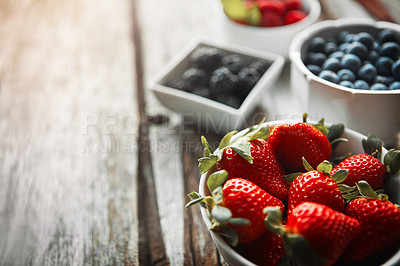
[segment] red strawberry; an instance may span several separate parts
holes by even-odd
[[[303,6],[303,4],[301,0],[283,0],[283,2],[287,10],[301,10]]]
[[[253,159],[252,165],[231,148],[226,149],[221,160],[217,164],[218,170],[225,169],[229,174],[230,178],[243,177],[253,182],[270,194],[284,201],[287,200],[289,184],[283,179],[284,172],[277,161],[274,153],[269,142],[265,140],[257,139],[250,141],[251,152]]]
[[[289,10],[284,16],[283,21],[284,25],[287,25],[295,23],[304,19],[307,15],[306,13],[300,10]]]
[[[346,208],[345,214],[356,219],[360,222],[361,228],[361,233],[352,243],[343,255],[343,259],[346,261],[353,262],[358,261],[386,250],[400,243],[400,211],[396,205],[387,200],[387,196],[383,195],[378,195],[370,189],[375,195],[369,195],[369,198],[357,198],[351,201]],[[359,182],[359,186],[369,186],[364,182]]]
[[[299,204],[306,201],[313,202],[325,205],[339,212],[344,212],[345,206],[345,201],[339,188],[338,183],[342,182],[346,177],[347,171],[338,171],[335,176],[330,176],[328,172],[332,170],[332,166],[329,162],[325,161],[317,167],[317,170],[312,170],[297,176],[292,182],[289,190],[288,211],[288,216],[294,208]]]
[[[229,178],[244,178],[249,180],[259,186],[267,192],[283,201],[287,201],[289,184],[283,177],[285,173],[279,164],[269,142],[263,139],[268,137],[270,128],[266,125],[253,128],[249,133],[230,144],[230,139],[235,132],[229,133],[222,139],[218,149],[211,153],[211,149],[203,136],[202,141],[205,148],[205,157],[199,159],[199,167],[202,172],[209,170],[212,166],[217,165],[218,170],[225,169],[229,174]]]
[[[325,134],[312,125],[302,122],[296,123],[288,123],[275,126],[269,137],[269,141],[279,161],[287,173],[300,172],[304,172],[302,161],[303,156],[314,169],[323,161],[329,159],[331,155],[331,146],[329,141]]]
[[[239,243],[248,243],[258,238],[266,229],[264,222],[264,218],[263,209],[268,206],[278,206],[283,211],[285,208],[282,202],[278,199],[272,196],[253,183],[245,179],[239,178],[235,178],[227,180],[223,187],[223,201],[221,205],[231,210],[233,218],[244,218],[250,220],[250,225],[231,225],[239,237]]]
[[[272,233],[267,229],[259,238],[252,242],[239,247],[239,252],[242,254],[252,262],[257,265],[262,266],[275,266],[283,258],[284,254],[284,249],[281,237],[278,235]]]
[[[355,155],[348,158],[339,163],[337,166],[332,169],[331,174],[334,174],[337,170],[342,169],[348,169],[348,174],[346,178],[342,183],[349,186],[353,186],[359,181],[364,180],[368,182],[374,190],[382,189],[384,186],[384,182],[386,175],[386,168],[384,164],[373,156],[365,154],[358,154],[360,155]]]
[[[296,260],[302,265],[331,265],[336,262],[352,240],[359,234],[360,228],[359,222],[355,219],[334,210],[324,205],[308,202],[304,202],[294,208],[291,214],[288,218],[287,224],[283,230],[276,221],[276,210],[269,208],[266,209],[267,214],[266,223],[269,229],[282,235],[282,240],[286,250],[286,254],[292,254],[294,260]]]
[[[275,13],[278,15],[283,15],[283,14],[286,10],[285,6],[283,2],[279,0],[259,0],[258,3],[260,12],[264,15],[264,13]]]

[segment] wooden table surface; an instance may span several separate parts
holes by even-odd
[[[0,0],[0,265],[219,265],[225,263],[214,246],[197,207],[185,211],[186,194],[198,188],[199,176],[196,159],[201,156],[200,136],[205,133],[200,128],[183,122],[178,115],[164,108],[148,90],[147,82],[152,77],[195,36],[219,36],[219,28],[214,13],[218,0],[112,0]],[[343,1],[335,0],[327,4],[340,3],[334,8],[325,9],[322,18],[355,15],[343,9],[338,11]],[[277,85],[285,93],[288,87],[288,68],[286,67]],[[212,144],[221,137],[210,133],[208,137]],[[358,6],[358,16],[370,16]]]

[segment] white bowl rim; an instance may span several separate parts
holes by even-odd
[[[285,63],[285,58],[281,55],[276,53],[259,50],[211,39],[211,38],[203,36],[195,36],[172,60],[147,83],[150,90],[184,99],[188,99],[194,102],[200,102],[215,109],[237,116],[241,115],[253,104],[253,100],[257,95],[257,94],[262,88],[261,83],[275,74],[279,74]],[[175,66],[179,64],[184,57],[188,55],[196,46],[200,44],[218,48],[257,58],[266,59],[271,63],[266,71],[244,100],[239,108],[237,109],[219,102],[203,97],[187,92],[165,86],[159,84],[159,81],[171,71]]]
[[[233,21],[227,17],[221,6],[221,11],[223,19],[229,21],[229,23],[232,26],[244,31],[251,31],[255,33],[268,34],[268,32],[273,32],[280,31],[288,29],[295,30],[301,29],[305,26],[314,23],[319,17],[321,13],[321,6],[318,0],[303,0],[303,2],[307,2],[310,5],[309,12],[305,18],[297,22],[292,24],[279,26],[275,27],[263,27],[248,25],[243,25],[239,23]]]
[[[389,28],[400,32],[400,25],[393,23],[382,21],[378,21],[368,18],[342,18],[334,20],[327,20],[313,24],[296,35],[290,45],[289,50],[289,57],[293,64],[295,64],[303,73],[308,81],[312,81],[333,87],[343,92],[353,94],[369,94],[373,95],[377,94],[382,95],[395,95],[400,94],[400,90],[382,90],[378,91],[354,89],[345,87],[323,79],[315,75],[306,67],[301,58],[301,50],[304,43],[308,39],[319,32],[325,31],[331,28],[336,28],[352,26],[368,26],[380,29],[384,29]]]
[[[218,243],[224,250],[230,254],[233,259],[234,259],[242,265],[257,266],[245,258],[231,247],[220,235],[209,230],[210,234],[211,234],[214,241]],[[382,266],[395,266],[400,260],[400,248],[395,254],[385,262]],[[202,197],[206,195],[205,189],[206,183],[207,172],[201,175],[199,183],[199,193]],[[349,135],[353,135],[354,137],[363,139],[368,137],[367,136],[349,128],[345,127],[345,133]],[[292,119],[293,120],[282,120],[270,121],[263,123],[269,126],[274,126],[279,124],[288,123],[299,122]],[[208,228],[210,228],[211,224],[209,217],[205,208],[200,208],[203,220]],[[231,141],[233,141],[244,134],[249,128],[242,130],[233,136]],[[382,147],[382,151],[381,160],[388,151],[386,148]],[[315,123],[315,121],[308,121],[308,123]],[[329,123],[325,122],[326,125],[332,125]],[[400,175],[400,173],[397,174]]]

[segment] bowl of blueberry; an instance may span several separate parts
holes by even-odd
[[[239,128],[247,122],[249,117],[271,91],[282,70],[285,60],[281,55],[218,42],[203,38],[195,38],[150,82],[150,87],[153,93],[163,105],[182,116],[184,120],[190,120],[207,132],[225,133],[235,128]]]
[[[299,102],[303,109],[335,123],[340,121],[349,126],[365,134],[373,132],[389,146],[396,146],[396,136],[400,130],[400,25],[392,23],[358,18],[344,18],[342,19],[325,21],[317,23],[299,33],[294,39],[290,47],[291,73],[291,84],[293,95]]]
[[[256,0],[252,1],[242,0],[235,1],[229,0],[221,0],[222,5],[218,11],[219,19],[222,30],[222,37],[228,42],[256,49],[278,53],[286,57],[288,56],[288,49],[291,41],[297,33],[318,20],[321,10],[320,4],[318,0]]]

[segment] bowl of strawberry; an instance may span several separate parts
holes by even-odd
[[[397,135],[400,130],[400,62],[400,25],[393,23],[357,18],[346,18],[342,19],[325,21],[314,24],[301,32],[294,38],[290,48],[292,94],[299,102],[304,111],[317,114],[334,123],[341,122],[364,134],[374,133],[385,142],[386,146],[395,146],[397,141]]]
[[[319,1],[315,0],[254,0],[250,1],[240,0],[223,0],[219,12],[222,31],[222,36],[226,41],[249,47],[256,49],[278,53],[284,56],[288,56],[288,51],[289,45],[295,35],[300,31],[317,21],[320,15],[321,9]]]
[[[233,131],[223,137],[217,149],[212,149],[204,136],[200,139],[204,147],[204,156],[199,159],[199,168],[202,173],[198,192],[193,192],[188,195],[190,199],[186,207],[200,204],[204,222],[208,227],[215,244],[226,261],[231,265],[307,265],[398,265],[400,261],[400,204],[400,150],[387,150],[382,145],[382,141],[373,135],[366,136],[347,128],[342,124],[325,125],[323,120],[313,123],[306,122],[306,115],[303,121],[288,121],[262,122],[239,132]]]

